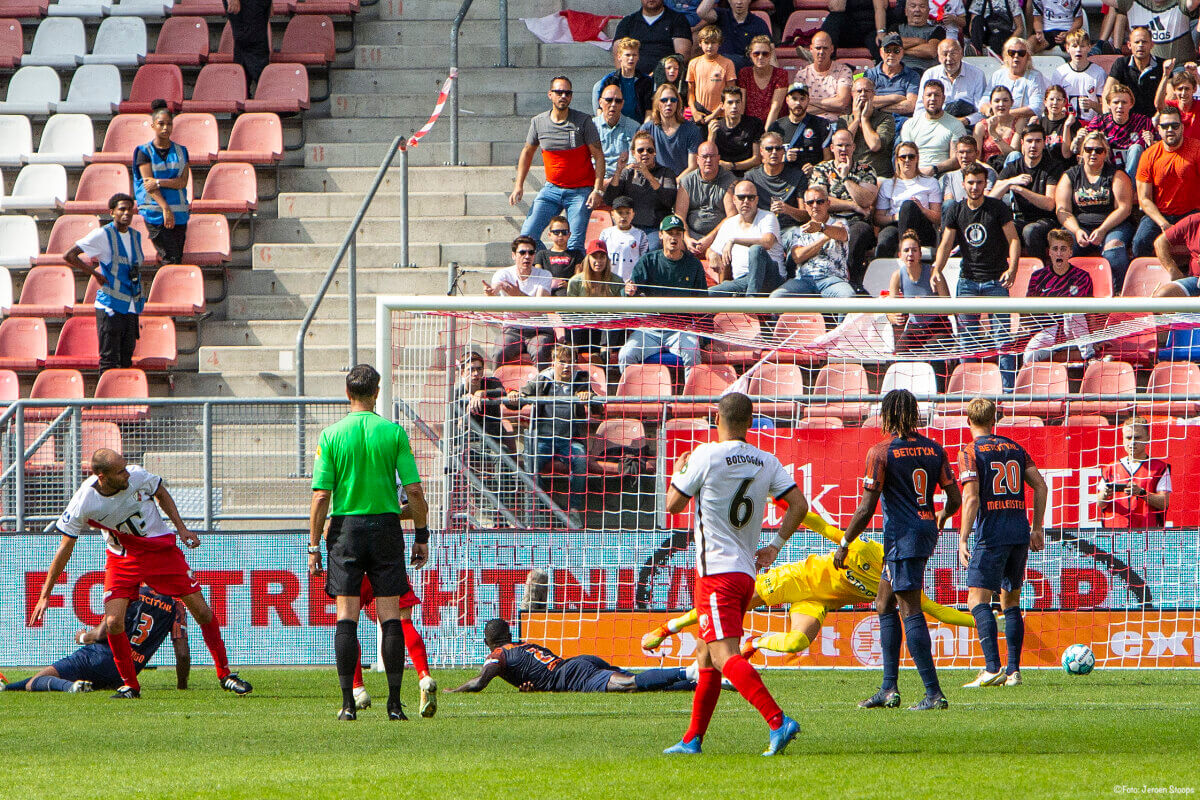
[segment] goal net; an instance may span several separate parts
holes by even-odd
[[[1194,473],[1200,456],[1200,316],[1190,301],[1133,298],[1069,301],[1001,298],[907,300],[395,297],[379,299],[377,329],[383,404],[410,434],[431,503],[432,561],[413,581],[423,603],[418,616],[435,662],[476,664],[483,656],[482,625],[495,616],[512,622],[521,636],[568,656],[591,652],[621,666],[684,665],[694,656],[696,628],[687,628],[653,653],[641,649],[641,635],[691,606],[694,557],[690,513],[667,514],[664,496],[678,455],[715,438],[714,405],[726,391],[742,391],[755,402],[750,442],[779,456],[817,513],[832,526],[845,527],[859,502],[867,450],[882,438],[877,408],[887,390],[907,387],[918,397],[924,433],[945,445],[952,464],[971,437],[964,406],[976,395],[999,404],[999,432],[1026,447],[1049,484],[1045,551],[1031,555],[1020,605],[1027,611],[1023,667],[1054,666],[1070,643],[1088,644],[1102,667],[1200,667],[1200,510]],[[819,637],[801,654],[762,653],[756,664],[857,668],[879,666],[878,625],[869,602],[829,612]],[[966,610],[966,571],[957,562],[957,520],[942,536],[927,569],[925,593],[938,604]],[[930,620],[935,658],[942,667],[982,667],[974,630]],[[803,527],[779,556],[778,565],[830,552],[835,543]],[[747,633],[787,631],[788,611],[780,607],[749,614]],[[1160,461],[1170,466],[1169,507],[1159,512],[1137,487],[1163,490]],[[1127,453],[1124,422],[1144,419],[1145,451]],[[771,504],[764,513],[764,543],[784,511]],[[878,539],[881,519],[877,512],[867,536]],[[1112,500],[1101,491],[1107,469]]]

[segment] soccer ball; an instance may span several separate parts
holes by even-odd
[[[1087,675],[1092,671],[1095,665],[1095,657],[1090,648],[1081,644],[1075,644],[1068,647],[1063,653],[1061,662],[1064,671],[1069,675]]]

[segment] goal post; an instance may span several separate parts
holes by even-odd
[[[1200,308],[1194,299],[860,298],[547,298],[392,296],[377,300],[376,357],[382,378],[380,410],[406,427],[419,463],[436,535],[429,565],[412,578],[423,603],[417,614],[436,664],[471,664],[483,657],[482,629],[488,618],[504,617],[527,639],[543,643],[565,656],[593,653],[623,667],[689,663],[696,629],[688,629],[651,654],[640,649],[641,634],[691,606],[691,513],[667,514],[663,498],[677,456],[717,436],[712,424],[716,401],[727,391],[746,392],[756,405],[751,442],[776,454],[793,473],[815,512],[840,529],[858,505],[866,450],[880,439],[878,404],[890,388],[908,388],[918,396],[924,434],[942,443],[956,466],[958,449],[971,440],[964,404],[977,395],[998,402],[1001,432],[1026,447],[1049,483],[1046,551],[1031,555],[1021,603],[1028,615],[1024,667],[1054,667],[1064,647],[1077,642],[1092,647],[1102,668],[1200,667],[1200,487],[1200,355]],[[830,612],[820,635],[803,654],[763,654],[768,666],[867,668],[879,665],[877,623],[868,603]],[[1146,420],[1148,458],[1170,464],[1170,505],[1160,517],[1114,478],[1116,504],[1101,495],[1102,475],[1129,459],[1122,436],[1125,421],[1135,417]],[[966,609],[966,571],[958,566],[956,529],[944,531],[927,571],[925,592],[938,604]],[[938,666],[971,668],[982,665],[973,630],[931,622]],[[778,565],[828,553],[833,544],[818,533],[802,529],[779,556]],[[573,344],[570,391],[549,384],[557,342]],[[788,629],[784,608],[751,613],[746,630],[761,633]],[[477,353],[487,381],[465,393],[457,385],[474,378],[459,367]],[[765,531],[777,528],[783,512],[772,504],[763,510]]]

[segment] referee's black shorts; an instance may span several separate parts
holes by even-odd
[[[402,596],[411,590],[406,568],[404,538],[399,516],[394,514],[332,516],[326,543],[328,555],[325,590],[330,597],[360,595],[364,573],[370,580],[376,597]]]

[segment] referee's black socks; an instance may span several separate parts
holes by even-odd
[[[399,618],[387,620],[382,623],[382,636],[381,653],[389,688],[388,708],[399,707],[400,701],[400,693],[406,654],[402,622]]]
[[[353,694],[353,682],[355,670],[360,654],[357,632],[358,620],[338,620],[335,629],[335,656],[343,708],[355,709],[355,702]]]

